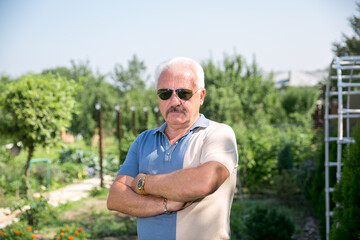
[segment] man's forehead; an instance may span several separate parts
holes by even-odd
[[[165,77],[165,78],[170,77],[180,77],[189,79],[194,76],[195,76],[194,70],[190,66],[186,65],[174,65],[176,66],[171,66],[162,72],[159,78],[159,80]]]

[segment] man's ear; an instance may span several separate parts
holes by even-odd
[[[205,89],[201,89],[200,96],[200,105],[203,105],[206,93],[206,90]]]

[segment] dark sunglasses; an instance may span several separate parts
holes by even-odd
[[[200,88],[193,93],[192,90],[188,89],[184,89],[180,88],[180,89],[173,90],[171,89],[159,89],[157,92],[157,94],[161,100],[167,100],[172,96],[173,92],[174,91],[175,91],[176,95],[182,100],[186,101],[190,99],[195,93],[201,89],[202,88]]]

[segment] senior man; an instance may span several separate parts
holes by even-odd
[[[229,126],[209,120],[199,112],[205,98],[204,72],[200,64],[189,58],[177,57],[161,64],[157,68],[155,76],[160,111],[165,120],[164,124],[158,128],[146,131],[140,134],[130,147],[126,159],[110,189],[107,203],[108,209],[117,211],[137,217],[137,230],[139,239],[179,239],[189,240],[230,239],[230,212],[236,184],[237,164],[238,157],[235,134]]]

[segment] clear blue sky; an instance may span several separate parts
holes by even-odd
[[[341,40],[343,34],[354,35],[347,19],[357,13],[355,0],[225,0],[217,1],[213,0],[151,1],[136,0],[132,1],[118,0],[0,0],[0,74],[7,74],[14,78],[32,71],[36,73],[46,69],[62,66],[69,67],[71,59],[78,61],[89,60],[93,70],[98,70],[104,74],[110,72],[117,62],[127,67],[127,63],[135,53],[148,66],[148,73],[153,74],[154,68],[158,63],[175,56],[188,56],[201,62],[210,59],[216,62],[222,61],[224,54],[236,53],[244,56],[249,63],[254,55],[261,68],[265,71],[311,70],[327,68],[333,57],[332,43]]]

